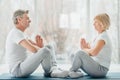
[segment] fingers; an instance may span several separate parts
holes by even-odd
[[[85,45],[86,43],[85,39],[83,38],[81,38],[81,45]]]
[[[41,38],[41,36],[37,35],[36,37],[36,41],[40,40]]]
[[[88,43],[87,42],[87,47],[90,48],[90,44]]]
[[[42,48],[40,47],[43,47],[43,40],[40,35],[37,35],[36,38],[36,45],[37,43],[38,47]]]
[[[82,49],[87,47],[87,44],[85,39],[83,38],[81,38],[80,44]]]
[[[36,37],[36,43],[40,43],[41,38],[38,34]]]

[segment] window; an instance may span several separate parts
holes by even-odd
[[[72,61],[72,56],[79,47],[80,46],[79,42],[81,37],[85,37],[89,40],[87,41],[91,41],[93,36],[91,36],[95,34],[95,32],[93,28],[93,24],[92,22],[95,15],[101,13],[105,12],[109,14],[111,18],[111,27],[109,31],[111,33],[109,34],[112,40],[113,45],[113,49],[112,62],[115,63],[120,63],[120,52],[119,48],[120,42],[119,44],[120,36],[119,28],[120,26],[120,9],[119,11],[120,5],[120,0],[34,0],[36,1],[30,0],[20,0],[15,2],[14,0],[9,1],[9,2],[6,0],[1,0],[0,3],[0,31],[1,29],[0,34],[0,63],[4,63],[5,49],[5,43],[6,37],[8,33],[14,25],[13,26],[12,18],[13,12],[17,9],[28,9],[30,12],[31,25],[29,29],[26,32],[30,35],[31,35],[36,32],[41,34],[44,38],[46,44],[49,43],[53,44],[56,48],[56,53],[62,55],[64,55],[58,59],[62,59],[64,58],[68,60],[69,62],[69,57]]]

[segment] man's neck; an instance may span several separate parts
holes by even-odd
[[[20,25],[16,25],[16,28],[22,31],[23,33],[25,30],[25,28],[24,27]]]

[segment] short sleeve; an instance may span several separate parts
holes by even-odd
[[[107,36],[106,35],[102,35],[98,37],[100,38],[97,40],[104,40],[105,44],[107,44]]]
[[[18,44],[21,43],[19,42],[25,39],[24,33],[20,31],[14,31],[13,38],[13,42],[14,42]]]

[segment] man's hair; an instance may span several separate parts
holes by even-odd
[[[18,9],[20,10],[16,10],[13,15],[13,20],[14,24],[17,24],[18,22],[17,18],[19,17],[23,17],[23,13],[24,15],[26,13],[27,15],[29,11],[27,10],[22,10]]]
[[[100,21],[100,23],[101,21],[105,30],[109,29],[110,25],[110,18],[108,14],[104,13],[102,14],[98,14],[97,17],[96,15],[94,19],[96,19]]]

